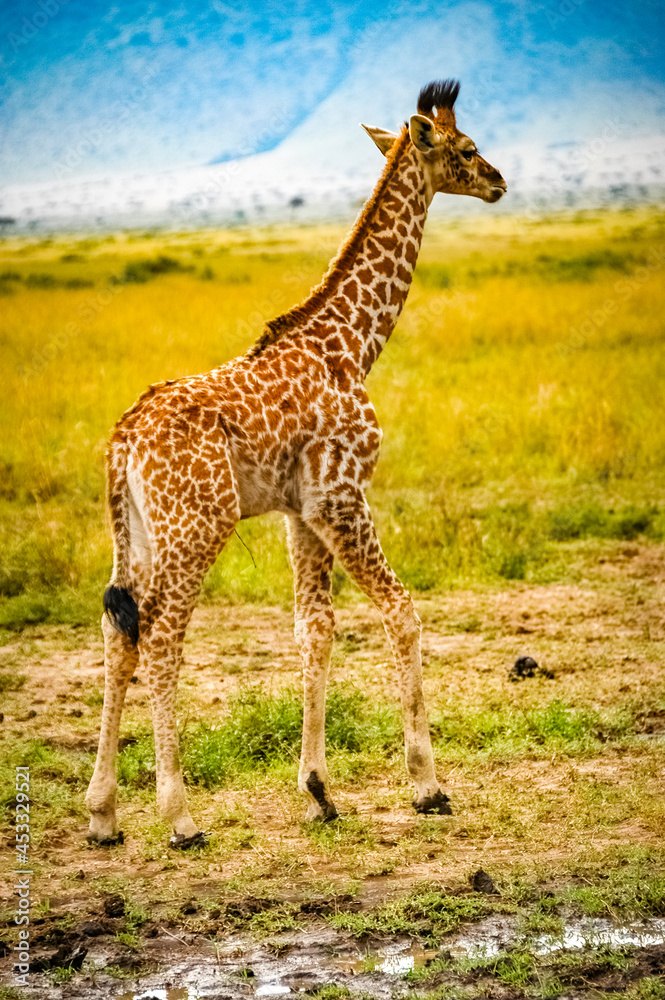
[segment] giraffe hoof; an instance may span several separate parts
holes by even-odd
[[[437,790],[434,794],[419,800],[414,800],[412,804],[418,814],[425,814],[452,815],[452,810],[448,796],[444,794],[441,790]]]
[[[88,833],[86,839],[89,845],[100,847],[110,847],[124,844],[124,835],[123,831],[119,831],[114,836],[98,838],[95,834]]]
[[[198,832],[191,836],[187,837],[181,834],[174,834],[169,841],[169,845],[172,849],[183,850],[187,850],[194,847],[204,847],[208,845],[209,839],[207,834],[203,832]]]
[[[323,811],[318,811],[313,815],[307,815],[305,823],[322,824],[332,822],[340,818],[339,814],[332,803],[328,803]]]
[[[338,814],[333,802],[327,797],[325,785],[316,771],[312,771],[307,778],[305,787],[315,801],[311,803],[307,818],[309,820],[319,820],[323,822],[328,822],[337,818]]]

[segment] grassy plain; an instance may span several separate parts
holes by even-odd
[[[387,555],[410,588],[441,593],[452,586],[520,579],[538,582],[571,579],[566,546],[581,538],[665,537],[665,424],[662,419],[665,216],[645,210],[537,221],[482,218],[430,225],[409,300],[398,328],[367,382],[386,436],[371,496]],[[110,543],[103,512],[103,453],[110,427],[148,383],[208,369],[245,350],[260,334],[262,322],[300,300],[321,275],[342,234],[331,228],[90,237],[78,239],[6,240],[0,245],[4,378],[0,409],[2,431],[0,625],[19,627],[30,621],[89,623],[96,618],[110,563]],[[280,519],[268,517],[240,529],[257,565],[236,537],[207,579],[206,592],[227,599],[289,603],[291,586]],[[339,573],[336,588],[352,590]]]
[[[342,234],[333,228],[5,240],[0,246],[3,371],[0,501],[0,635],[2,860],[11,860],[15,764],[31,766],[33,884],[47,942],[94,917],[112,894],[122,895],[126,913],[109,924],[119,957],[136,956],[154,933],[220,941],[244,929],[275,943],[317,914],[348,936],[410,934],[438,948],[456,925],[495,912],[521,920],[522,945],[472,969],[441,955],[428,972],[407,982],[418,996],[597,996],[588,956],[544,967],[528,941],[577,917],[639,918],[665,915],[665,790],[663,782],[665,535],[664,302],[665,213],[638,210],[537,220],[476,218],[447,225],[432,219],[406,310],[368,385],[386,436],[370,498],[388,557],[415,594],[424,625],[425,680],[437,765],[455,806],[451,820],[411,816],[394,679],[377,619],[340,571],[334,578],[339,613],[328,724],[331,774],[344,819],[325,827],[307,827],[295,785],[301,713],[297,656],[290,633],[291,578],[278,517],[245,522],[231,542],[210,574],[188,639],[180,695],[182,756],[195,818],[212,835],[208,849],[182,856],[165,848],[168,832],[154,813],[154,758],[144,677],[130,687],[119,770],[125,846],[106,851],[85,846],[83,797],[92,766],[102,700],[103,676],[98,616],[112,556],[104,516],[103,453],[109,427],[148,383],[207,369],[246,349],[259,334],[262,322],[299,300],[320,277]],[[598,957],[599,983],[619,982],[636,997],[663,996],[663,980],[625,949]],[[514,682],[507,676],[516,656],[529,654],[553,674]],[[481,866],[495,879],[500,897],[473,895],[466,879]],[[66,978],[102,975],[89,968],[51,973]]]

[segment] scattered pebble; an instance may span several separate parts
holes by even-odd
[[[64,944],[53,954],[48,958],[40,958],[30,963],[30,968],[31,972],[44,972],[50,969],[63,968],[69,968],[80,971],[88,950],[77,942]]]
[[[509,672],[509,679],[512,681],[518,681],[527,678],[531,678],[540,675],[550,679],[554,679],[554,673],[542,667],[530,656],[522,656],[517,659]]]
[[[104,912],[107,917],[122,917],[125,913],[125,900],[120,894],[114,894],[107,897],[104,902]]]
[[[474,890],[489,895],[499,895],[498,891],[495,886],[491,877],[482,869],[478,869],[473,875],[468,878]]]
[[[89,921],[81,925],[81,933],[87,937],[93,937],[102,935],[108,932],[106,927],[99,921]]]

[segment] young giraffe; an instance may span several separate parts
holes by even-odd
[[[472,140],[457,129],[453,108],[460,84],[441,80],[422,89],[417,112],[398,134],[364,126],[388,161],[377,186],[322,281],[304,303],[267,324],[262,337],[247,354],[208,373],[151,386],[115,426],[108,452],[109,501],[114,537],[114,569],[104,600],[105,692],[98,756],[86,799],[91,815],[89,841],[117,843],[115,762],[120,718],[126,689],[139,661],[148,679],[154,721],[158,808],[173,826],[172,846],[183,848],[206,841],[189,814],[178,755],[175,698],[184,637],[203,577],[240,519],[277,509],[287,515],[289,547],[295,578],[295,632],[304,672],[304,725],[298,784],[309,800],[307,819],[332,820],[337,814],[330,791],[325,755],[325,690],[335,622],[331,602],[331,571],[335,557],[378,608],[393,650],[403,709],[407,768],[415,786],[414,808],[420,813],[450,813],[449,801],[436,780],[421,679],[420,622],[411,598],[385,560],[364,494],[378,459],[381,431],[364,387],[365,378],[393,330],[409,290],[429,205],[436,191],[465,194],[495,203],[507,190],[502,176],[480,156]]]

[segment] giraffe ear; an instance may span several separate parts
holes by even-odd
[[[377,127],[368,126],[361,123],[361,125],[383,154],[387,155],[398,136],[394,133]]]
[[[423,153],[429,153],[433,152],[436,146],[442,141],[442,137],[438,134],[434,124],[429,118],[423,115],[416,114],[411,116],[409,124],[409,129],[411,140],[418,150]]]

